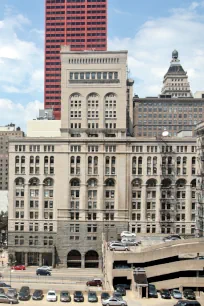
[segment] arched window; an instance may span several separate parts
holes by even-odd
[[[21,161],[20,160],[19,156],[16,156],[15,159],[15,164],[17,164]]]
[[[52,246],[53,244],[53,237],[51,236],[49,236],[49,246]]]
[[[22,156],[21,159],[21,164],[24,164],[25,162],[25,156]]]
[[[54,156],[51,156],[50,159],[50,164],[54,164]]]
[[[112,121],[115,119],[117,119],[117,98],[115,94],[114,93],[110,93],[105,96],[105,108],[104,106],[105,114],[105,127],[108,128],[116,128],[116,122]]]
[[[88,182],[88,187],[93,187],[97,186],[97,180],[95,179],[89,179]]]
[[[137,159],[138,158],[134,157],[132,159],[132,175],[136,175],[137,173]]]
[[[153,158],[149,157],[147,159],[147,175],[151,175],[152,173],[152,164],[151,166],[152,159]]]
[[[23,186],[24,184],[24,179],[22,178],[16,178],[15,182],[16,186]]]
[[[75,175],[80,175],[80,163],[81,159],[80,156],[77,156],[76,158],[73,156],[71,156],[70,161],[70,174]]]
[[[31,178],[29,181],[29,185],[32,186],[39,186],[39,179],[37,178]]]
[[[89,156],[88,159],[88,174],[90,175],[94,175],[92,174],[97,175],[98,173],[98,158],[97,156],[93,157]]]
[[[47,164],[48,164],[49,160],[48,156],[45,156],[44,159],[44,163]]]
[[[105,205],[104,209],[107,211],[104,214],[104,219],[107,220],[114,220],[114,216],[115,200],[115,181],[112,179],[107,179],[105,182]]]
[[[94,128],[98,128],[99,110],[99,95],[95,93],[91,93],[93,94],[88,95],[87,100],[87,109],[88,127],[89,129]]]
[[[34,156],[30,156],[30,164],[34,163]]]
[[[43,245],[46,246],[48,245],[48,237],[46,236],[44,236],[43,241]]]
[[[139,210],[140,212],[141,206],[141,194],[142,180],[140,179],[134,179],[132,182],[132,210]],[[140,213],[135,213],[134,217],[132,214],[132,219],[140,221]]]
[[[196,175],[196,157],[192,157],[192,162],[191,169],[191,173],[192,175]]]
[[[83,117],[82,116],[82,97],[79,93],[75,93],[71,95],[69,99],[70,103],[70,120],[71,128],[73,123],[72,124],[73,120],[75,125],[76,119]]]
[[[78,179],[75,179],[71,180],[71,186],[74,187],[79,187],[80,185],[80,181]]]
[[[142,173],[142,157],[139,157],[138,160],[138,175],[141,175]]]
[[[40,162],[40,157],[38,156],[36,156],[35,160],[36,164],[39,164]]]
[[[105,160],[105,174],[108,175],[115,175],[116,173],[116,157],[112,156],[112,157],[107,156]]]
[[[53,186],[54,184],[54,182],[52,178],[48,178],[44,180],[44,186]]]
[[[157,173],[157,157],[153,157],[153,175],[156,175]]]

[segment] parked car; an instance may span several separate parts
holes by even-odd
[[[74,301],[77,302],[84,302],[84,297],[82,292],[80,291],[75,291],[74,294]]]
[[[11,269],[12,270],[26,270],[26,269],[25,265],[14,265],[16,266],[12,266]]]
[[[160,292],[162,298],[165,299],[171,299],[170,291],[167,289],[161,289]]]
[[[47,293],[46,300],[49,302],[56,302],[57,300],[57,296],[55,291],[53,290],[49,290]]]
[[[19,292],[19,297],[18,295],[19,300],[26,301],[28,301],[29,300],[31,295],[30,294],[30,288],[28,286],[25,286],[21,287],[21,288]]]
[[[126,289],[127,290],[131,289],[130,288],[130,286],[131,285],[127,284],[123,283],[125,284],[118,284],[114,286],[115,291],[117,287],[122,287]]]
[[[71,302],[71,297],[69,292],[67,291],[61,291],[60,294],[60,301],[63,302]]]
[[[127,306],[127,302],[125,300],[119,299],[115,297],[110,297],[109,299],[105,300],[102,301],[102,305],[107,306]]]
[[[5,283],[1,282],[0,283],[0,287],[8,288],[12,287],[11,286]]]
[[[149,284],[148,287],[148,297],[151,298],[158,298],[157,290],[156,289],[155,285],[151,284]]]
[[[5,294],[5,292],[3,288],[0,288],[0,294]]]
[[[113,297],[118,299],[123,300],[122,294],[119,292],[115,291],[114,293],[113,291]]]
[[[123,296],[126,296],[126,289],[124,287],[118,286],[117,286],[115,290],[115,291],[119,293]]]
[[[42,300],[44,296],[43,293],[43,291],[41,290],[35,290],[32,296],[32,299],[35,300]]]
[[[123,231],[121,234],[121,238],[124,237],[136,237],[136,234],[129,231]]]
[[[45,269],[37,269],[36,272],[37,277],[38,275],[43,276],[43,275],[46,276],[51,276],[51,272]]]
[[[38,269],[42,269],[50,271],[52,271],[52,267],[44,265],[44,266],[39,267]]]
[[[88,302],[98,302],[98,298],[96,292],[92,291],[89,291],[88,294]]]
[[[16,289],[12,288],[9,288],[7,292],[7,296],[11,297],[14,298],[12,297],[17,298],[18,294]]]
[[[196,298],[194,291],[191,289],[185,289],[183,292],[183,294],[184,298],[192,300],[195,300]]]
[[[104,300],[109,299],[107,298],[111,298],[110,297],[109,293],[105,292],[102,292],[101,295],[101,301]]]
[[[135,241],[125,241],[127,242],[123,242],[121,243],[125,246],[137,246],[140,244]]]
[[[0,303],[9,304],[17,304],[18,303],[18,299],[16,298],[8,297],[8,296],[4,294],[0,294]]]
[[[182,293],[177,289],[173,289],[171,292],[172,297],[176,299],[182,299]]]
[[[129,247],[127,246],[125,246],[119,243],[114,243],[110,245],[109,249],[115,251],[129,251]]]
[[[86,285],[89,286],[102,286],[102,282],[101,279],[95,278],[89,281],[87,281]]]
[[[201,306],[201,305],[198,301],[194,300],[193,301],[187,300],[180,300],[173,306]]]
[[[163,241],[166,242],[171,241],[178,240],[182,239],[180,235],[173,234],[175,235],[170,235],[166,237],[163,238]]]

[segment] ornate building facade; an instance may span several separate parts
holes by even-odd
[[[132,103],[132,81],[126,79],[127,51],[109,52],[70,52],[66,46],[61,49],[62,73],[62,104],[61,137],[49,137],[14,139],[10,142],[9,157],[10,166],[9,171],[9,252],[15,255],[17,261],[27,264],[45,264],[72,267],[100,267],[102,258],[102,232],[108,240],[116,239],[122,230],[130,230],[138,235],[160,235],[172,233],[187,235],[194,235],[195,230],[196,156],[196,139],[192,137],[180,137],[169,138],[164,141],[155,138],[139,139],[130,136],[134,125]],[[25,173],[15,171],[25,167]]]

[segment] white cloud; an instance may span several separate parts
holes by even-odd
[[[43,103],[37,100],[29,102],[25,106],[20,103],[15,103],[12,101],[8,99],[0,99],[0,118],[1,126],[9,123],[12,122],[16,124],[16,126],[20,126],[23,131],[26,131],[26,122],[29,120],[35,119],[38,115],[39,113],[39,109],[43,109]]]
[[[204,42],[203,38],[204,28],[204,16],[199,11],[203,6],[204,2],[194,1],[189,7],[170,10],[168,17],[158,18],[149,20],[142,25],[133,38],[129,37],[121,39],[116,37],[109,40],[109,50],[127,49],[129,52],[129,68],[131,72],[131,76],[136,79],[135,86],[135,91],[140,97],[157,95],[161,92],[163,77],[168,69],[171,58],[171,52],[175,49],[179,50],[180,59],[184,69],[188,72],[191,87],[193,92],[204,89]]]
[[[21,14],[14,13],[14,8],[7,6],[4,13],[4,19],[0,21],[0,90],[7,92],[24,93],[43,92],[43,65],[44,57],[43,48],[39,47],[32,36],[30,41],[27,37],[32,30],[31,24],[30,20]],[[39,39],[41,31],[38,31],[38,37]],[[37,29],[32,29],[36,34]]]

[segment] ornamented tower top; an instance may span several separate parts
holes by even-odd
[[[172,53],[172,58],[169,69],[168,70],[164,77],[163,84],[163,86],[161,94],[164,95],[171,95],[173,99],[174,98],[182,98],[193,97],[193,96],[190,89],[190,85],[188,81],[188,77],[187,72],[186,73],[180,63],[178,50],[174,50]]]

